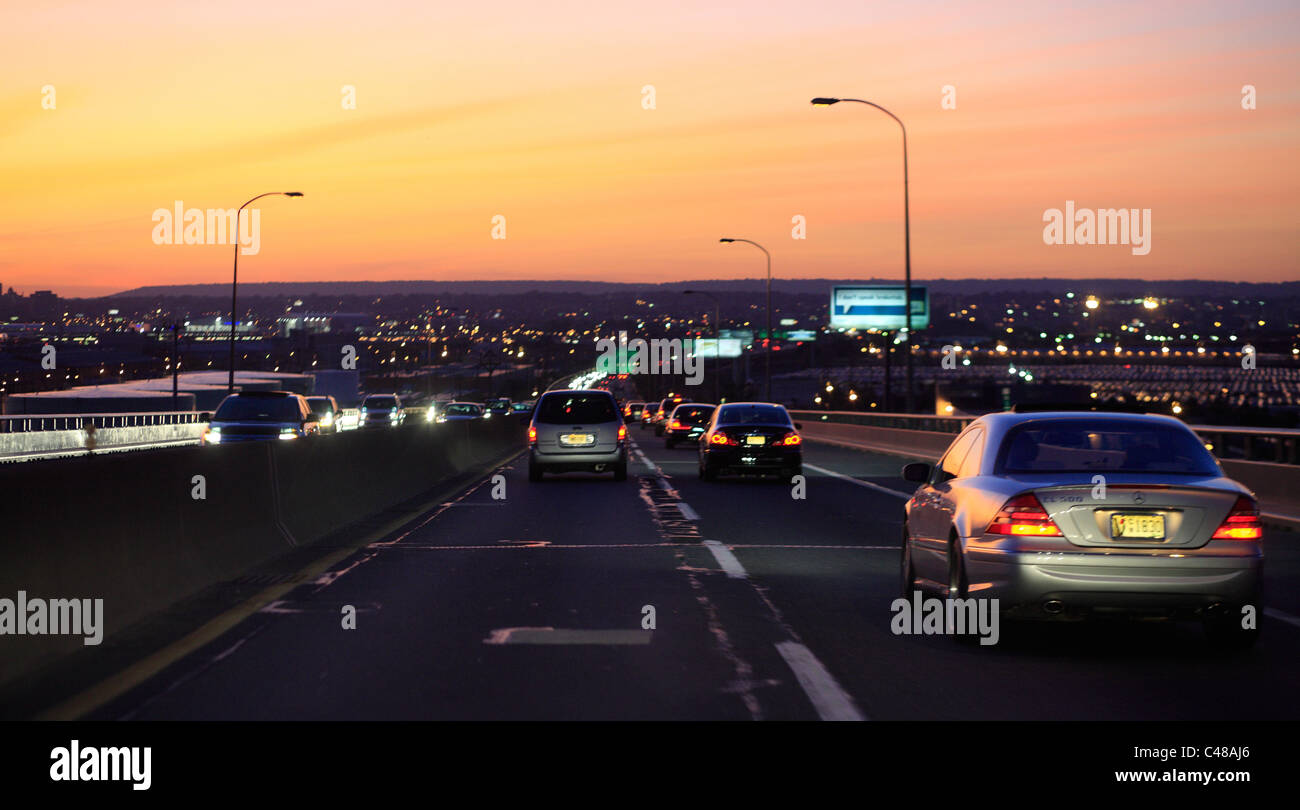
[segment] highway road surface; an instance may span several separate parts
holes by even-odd
[[[98,705],[86,716],[98,719],[1185,719],[1296,719],[1294,664],[1300,657],[1300,535],[1270,531],[1266,541],[1267,605],[1260,644],[1247,653],[1214,653],[1196,626],[1147,623],[1003,627],[999,644],[981,647],[942,636],[894,635],[890,605],[898,595],[902,505],[910,488],[897,477],[901,459],[810,442],[805,447],[806,498],[793,498],[790,485],[772,480],[698,481],[693,446],[666,450],[660,440],[634,426],[629,480],[577,473],[530,485],[523,454],[502,468],[505,495],[489,476],[437,506],[401,531],[361,549],[185,655],[158,665],[133,687]],[[355,611],[355,629],[344,628],[349,607]]]

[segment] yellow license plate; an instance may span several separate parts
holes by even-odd
[[[748,436],[746,439],[746,445],[764,445],[766,440],[766,436]]]
[[[567,446],[585,446],[594,444],[595,440],[595,434],[581,433],[575,434],[560,434],[560,444]]]
[[[1112,539],[1165,539],[1165,520],[1163,515],[1137,514],[1113,514],[1111,518]]]

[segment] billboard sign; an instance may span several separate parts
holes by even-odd
[[[743,345],[740,339],[724,337],[720,339],[706,338],[696,339],[694,352],[696,356],[703,358],[733,358],[741,356]]]
[[[830,320],[832,328],[847,329],[872,329],[893,331],[906,328],[906,312],[904,308],[905,288],[901,285],[891,286],[834,286],[831,293]],[[911,289],[912,328],[916,330],[928,328],[930,320],[928,287],[913,285]]]

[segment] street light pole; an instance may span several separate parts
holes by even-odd
[[[912,320],[910,251],[910,215],[906,129],[901,119],[882,106],[873,102],[859,99],[821,97],[812,99],[811,103],[815,106],[828,106],[842,101],[864,104],[880,110],[897,122],[902,132],[904,187],[905,241],[905,328],[907,337],[906,346],[906,412],[912,412],[914,407],[913,393]]]
[[[233,242],[235,247],[232,281],[230,347],[228,387],[228,394],[233,394],[236,363],[235,356],[237,296],[237,267],[240,248],[240,231],[239,227],[242,210],[257,199],[268,196],[280,195],[288,197],[303,197],[302,192],[270,192],[256,195],[238,208],[236,218]]]
[[[714,404],[721,404],[720,391],[720,335],[719,331],[720,323],[720,304],[718,298],[711,293],[700,290],[684,290],[683,294],[698,294],[705,295],[713,301],[715,306],[715,316],[713,320],[713,328],[715,344],[715,354],[714,385],[715,391]]]
[[[765,401],[772,401],[771,390],[772,321],[772,290],[771,255],[762,245],[749,239],[737,238],[721,238],[719,242],[724,243],[744,242],[755,246],[765,254],[767,271],[766,308],[766,328],[765,375]]]

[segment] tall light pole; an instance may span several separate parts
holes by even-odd
[[[910,252],[910,212],[908,188],[907,141],[906,129],[901,119],[885,108],[873,102],[859,99],[822,97],[811,99],[813,106],[828,106],[842,101],[865,104],[880,110],[897,122],[902,130],[905,228],[905,326],[907,337],[906,372],[906,412],[912,412],[914,405],[913,396],[912,317]]]
[[[229,370],[228,385],[228,394],[232,394],[234,390],[234,385],[236,362],[235,356],[237,292],[237,267],[240,248],[239,230],[240,218],[243,209],[253,202],[263,197],[278,195],[289,197],[303,197],[302,192],[268,192],[254,197],[239,207],[236,219],[234,237],[234,244],[235,250],[232,280],[232,292],[231,315]]]
[[[713,328],[715,344],[715,354],[714,385],[715,391],[714,404],[721,404],[720,393],[720,341],[719,337],[720,317],[720,304],[718,298],[711,293],[701,290],[688,290],[682,292],[688,295],[697,294],[704,295],[711,299],[715,306],[715,316],[713,320]]]
[[[771,369],[772,337],[772,317],[771,258],[770,254],[763,246],[749,239],[737,238],[721,238],[720,243],[729,243],[742,242],[750,244],[756,247],[766,255],[767,274],[766,311],[765,391],[765,400],[771,402]]]

